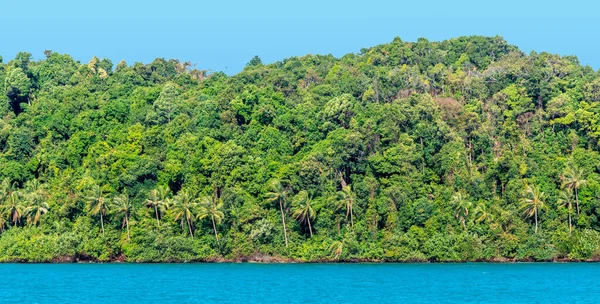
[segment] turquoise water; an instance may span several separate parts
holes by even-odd
[[[0,303],[253,303],[534,303],[600,303],[600,264],[577,263],[561,264],[557,263],[539,264],[504,264],[469,263],[465,264],[104,264],[0,264]]]

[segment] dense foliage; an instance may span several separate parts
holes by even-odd
[[[418,261],[595,259],[600,256],[600,72],[579,64],[577,58],[535,52],[527,55],[498,37],[463,37],[440,42],[405,42],[400,39],[339,58],[311,54],[265,65],[255,56],[242,72],[232,76],[193,69],[188,63],[158,59],[148,65],[120,63],[114,67],[110,60],[94,58],[84,65],[67,56],[46,50],[44,60],[34,61],[30,53],[19,53],[12,61],[0,63],[0,186],[0,261],[98,260],[163,261],[241,260],[262,255],[303,261],[348,260]]]

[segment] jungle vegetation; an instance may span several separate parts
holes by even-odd
[[[256,56],[236,75],[198,70],[189,63],[159,58],[148,64],[119,62],[115,67],[109,59],[92,58],[87,64],[48,49],[40,60],[23,51],[10,61],[0,60],[0,261],[42,262],[72,260],[148,262],[242,260],[261,255],[300,261],[441,261],[595,259],[600,257],[600,72],[580,63],[576,57],[533,52],[527,55],[501,38],[473,36],[432,43],[425,38],[414,42],[395,40],[338,58],[331,55],[308,55],[265,64]]]

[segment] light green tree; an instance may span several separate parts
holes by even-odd
[[[267,201],[271,203],[278,203],[281,214],[281,218],[283,227],[285,243],[286,249],[288,246],[288,241],[286,227],[285,217],[284,212],[284,208],[287,198],[288,190],[284,188],[279,180],[273,180],[270,184],[270,192],[267,193],[266,196]]]
[[[175,221],[179,221],[180,223],[181,229],[185,231],[184,225],[187,224],[189,235],[190,237],[194,237],[193,231],[193,227],[194,221],[198,207],[198,204],[192,193],[188,189],[181,190],[173,199],[172,204],[170,210],[172,213]]]
[[[105,235],[104,222],[104,218],[108,212],[110,207],[109,205],[109,201],[104,195],[103,191],[101,187],[96,184],[89,192],[86,198],[89,204],[89,208],[92,215],[100,215],[100,219],[102,232],[103,237]]]
[[[311,222],[311,218],[315,218],[316,214],[313,208],[312,198],[307,191],[303,190],[298,193],[295,197],[295,207],[294,211],[292,215],[298,222],[302,224],[307,223],[311,237],[313,236],[313,232]]]
[[[571,236],[572,232],[572,214],[573,192],[571,188],[566,188],[559,192],[559,198],[557,202],[560,206],[567,208],[568,218],[569,233]]]
[[[169,199],[168,197],[169,191],[168,187],[162,186],[160,188],[154,189],[150,192],[149,198],[146,200],[145,205],[150,208],[153,208],[154,210],[157,223],[157,227],[160,228],[160,218],[169,207]]]
[[[216,240],[220,249],[220,243],[216,226],[216,224],[220,224],[224,218],[224,214],[221,210],[223,207],[223,203],[221,199],[217,200],[216,198],[207,196],[202,198],[200,204],[201,208],[198,213],[198,219],[201,220],[205,218],[210,216],[212,223],[212,225]]]
[[[466,220],[469,214],[469,212],[472,206],[472,202],[468,200],[468,199],[463,193],[459,192],[452,197],[451,203],[454,205],[455,216],[459,221],[462,225],[465,230],[466,228]]]
[[[118,195],[113,198],[113,212],[118,216],[122,217],[122,228],[126,226],[127,232],[127,237],[130,241],[130,219],[132,214],[134,210],[134,207],[126,191],[123,193]]]
[[[523,196],[522,201],[521,208],[526,218],[534,217],[535,225],[535,234],[538,230],[538,217],[540,211],[546,208],[546,205],[543,199],[545,195],[543,191],[542,193],[537,186],[526,185]]]
[[[580,210],[578,194],[578,190],[583,186],[587,184],[587,180],[583,178],[584,173],[583,169],[580,169],[573,165],[569,165],[566,169],[563,178],[563,185],[562,183],[563,188],[570,188],[574,192],[577,211],[578,216],[580,214]]]

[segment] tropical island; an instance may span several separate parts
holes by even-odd
[[[158,59],[149,64],[119,62],[115,67],[110,60],[95,58],[83,64],[66,55],[46,50],[44,59],[34,60],[30,53],[19,53],[11,61],[0,61],[0,262],[126,261],[131,262],[270,261],[297,262],[348,261],[421,262],[594,260],[600,258],[600,145],[600,72],[580,63],[576,57],[533,52],[526,54],[500,37],[471,36],[434,43],[422,38],[415,42],[393,41],[338,58],[331,55],[305,55],[265,65],[255,56],[240,73],[233,75],[196,69],[190,62]]]

